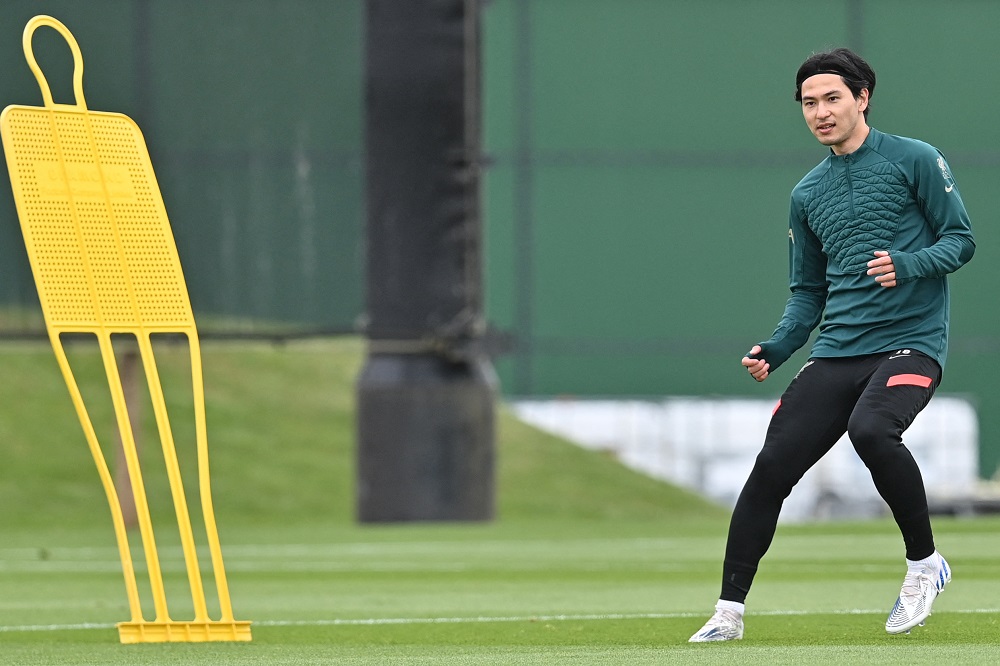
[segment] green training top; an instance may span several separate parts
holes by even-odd
[[[772,372],[807,341],[813,329],[823,320],[810,357],[849,357],[907,348],[923,352],[944,365],[947,352],[949,325],[949,294],[946,276],[970,260],[975,248],[969,217],[943,154],[923,141],[883,133],[872,128],[862,146],[852,153],[840,156],[832,153],[800,181],[792,191],[789,227],[790,297],[775,332],[757,356],[768,361]],[[895,266],[897,287],[882,287],[865,271],[876,250],[888,250]]]

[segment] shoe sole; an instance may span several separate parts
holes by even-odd
[[[738,640],[742,640],[742,635],[737,636],[729,637],[697,638],[693,637],[689,639],[689,643],[723,642],[730,641]]]

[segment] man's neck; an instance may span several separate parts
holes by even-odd
[[[849,154],[854,152],[863,145],[870,132],[870,128],[866,123],[862,126],[859,126],[858,130],[846,141],[836,146],[831,147],[834,153],[840,156]]]

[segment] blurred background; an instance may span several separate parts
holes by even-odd
[[[765,385],[750,382],[737,363],[751,344],[770,336],[787,298],[787,212],[790,189],[826,153],[804,126],[793,96],[795,69],[811,52],[844,45],[861,52],[879,74],[869,122],[882,131],[924,139],[945,152],[972,218],[978,247],[975,260],[952,278],[952,349],[939,395],[960,401],[956,411],[941,416],[933,445],[945,457],[956,429],[974,479],[992,479],[1000,464],[1000,342],[996,317],[997,183],[1000,172],[1000,128],[993,117],[1000,5],[992,0],[830,0],[819,2],[788,0],[488,0],[482,8],[484,143],[483,212],[485,313],[491,335],[507,341],[508,350],[494,359],[503,397],[512,404],[582,404],[596,399],[659,405],[680,397],[722,405],[708,416],[694,447],[718,434],[719,423],[754,424],[759,417],[731,416],[735,396],[772,404],[806,356],[802,350]],[[34,14],[49,13],[70,27],[85,57],[84,89],[89,109],[125,113],[141,126],[157,173],[202,335],[227,339],[357,335],[364,327],[364,1],[354,0],[6,0],[0,8],[1,104],[41,105],[41,94],[21,52],[21,29]],[[41,339],[45,332],[7,178],[0,179],[0,336]],[[54,31],[38,31],[34,49],[57,102],[72,103],[70,50]]]

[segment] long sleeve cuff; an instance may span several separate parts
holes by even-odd
[[[769,340],[758,343],[762,351],[755,356],[764,360],[770,365],[770,372],[774,372],[781,365],[790,358],[792,354],[806,343],[811,329],[800,324],[796,324],[786,329],[780,328]]]

